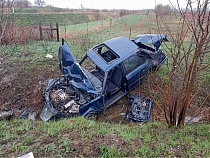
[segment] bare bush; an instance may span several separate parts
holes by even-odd
[[[13,22],[12,17],[13,16],[14,16],[13,12],[3,12],[5,8],[9,9],[10,10],[12,9],[14,1],[7,1],[7,4],[6,2],[1,4],[2,9],[0,25],[0,45],[17,44],[26,43],[30,40],[32,39],[36,39],[40,38],[37,35],[37,29],[36,27],[28,26],[19,26]]]
[[[39,38],[39,33],[37,28],[30,26],[21,26],[15,25],[13,24],[12,26],[8,26],[6,29],[4,34],[1,40],[1,44],[3,45],[14,44],[25,44],[29,42],[29,41],[33,39],[38,40]]]
[[[210,63],[207,61],[210,57],[209,50],[210,36],[209,32],[210,26],[209,0],[202,1],[204,2],[199,1],[193,2],[189,0],[187,5],[184,10],[180,8],[176,9],[178,17],[174,17],[173,24],[169,23],[167,19],[169,17],[162,15],[157,15],[157,19],[159,30],[165,32],[173,45],[167,47],[167,50],[169,58],[169,66],[166,71],[167,76],[164,78],[160,76],[158,78],[156,75],[156,80],[152,80],[151,95],[154,101],[158,105],[159,109],[163,111],[167,122],[169,126],[182,126],[185,124],[185,120],[188,108],[191,106],[196,106],[192,112],[191,110],[191,115],[196,116],[200,115],[205,114],[207,119],[208,112],[209,106],[207,103],[210,94],[208,89],[199,96],[201,94],[201,90],[205,90],[205,85],[209,86],[208,80]],[[197,7],[195,11],[193,8],[193,3],[197,3],[196,5]],[[208,105],[204,108],[206,112],[200,109],[206,105]],[[174,24],[176,27],[173,28]]]
[[[162,14],[165,15],[171,15],[174,11],[170,5],[166,5],[158,4],[155,8],[155,12],[160,15]]]

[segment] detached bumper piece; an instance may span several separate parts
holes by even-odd
[[[152,105],[152,100],[144,96],[137,94],[134,95],[130,97],[129,98],[129,103],[131,106],[131,108],[128,114],[127,113],[127,118],[135,122],[148,122],[150,118],[150,112]]]
[[[0,121],[3,120],[10,120],[12,117],[14,113],[12,109],[11,109],[9,110],[8,110],[0,112]]]

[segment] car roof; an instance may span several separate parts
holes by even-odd
[[[107,40],[92,48],[87,51],[87,55],[98,67],[104,71],[108,71],[112,69],[114,67],[120,63],[125,59],[132,55],[137,51],[138,47],[136,44],[129,39],[125,37],[121,36],[122,37],[119,37]],[[109,63],[105,62],[100,55],[95,52],[94,49],[95,48],[103,44],[110,48],[114,53],[118,55],[119,58],[115,59],[113,62]]]

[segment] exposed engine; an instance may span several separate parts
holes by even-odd
[[[54,107],[56,109],[60,112],[65,116],[70,116],[71,114],[78,113],[79,111],[80,106],[84,105],[85,104],[90,101],[93,97],[91,94],[86,93],[76,88],[69,83],[68,79],[61,78],[60,81],[55,83],[54,86],[50,89],[48,93],[51,103]]]

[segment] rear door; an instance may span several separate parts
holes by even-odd
[[[130,57],[123,62],[124,66],[126,80],[127,90],[129,91],[136,87],[139,83],[143,81],[144,77],[147,75],[148,71],[147,66],[149,61],[144,58],[140,58],[138,55],[134,55]]]

